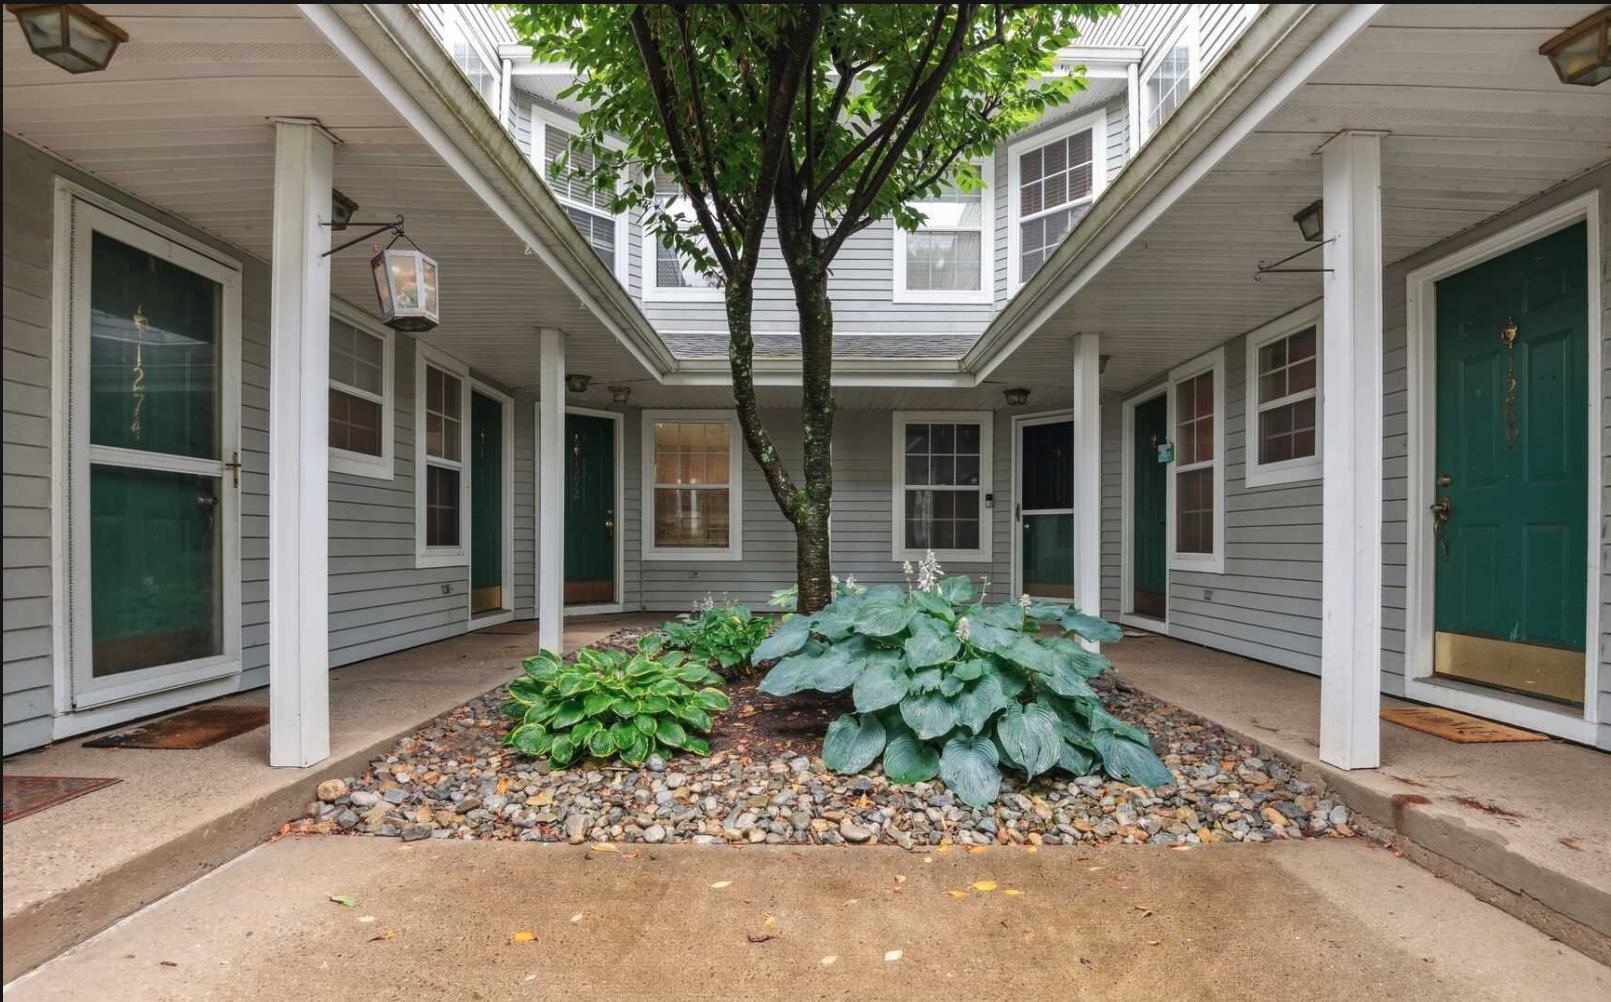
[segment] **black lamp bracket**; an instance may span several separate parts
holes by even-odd
[[[1302,256],[1318,250],[1335,241],[1336,238],[1329,238],[1313,244],[1292,254],[1272,262],[1259,261],[1254,276],[1255,281],[1260,280],[1263,275],[1275,273],[1330,273],[1335,270],[1331,268],[1298,267],[1290,268],[1281,266]]]
[[[394,234],[392,244],[399,239],[407,239],[404,230],[404,216],[398,215],[394,221],[388,222],[350,220],[343,228],[355,226],[366,226],[374,228],[325,252],[320,257],[328,257],[378,235],[389,231]],[[334,226],[332,222],[322,222],[322,226]]]

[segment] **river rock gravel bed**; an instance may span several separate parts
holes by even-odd
[[[785,710],[754,690],[755,678],[729,685],[734,708],[717,717],[710,758],[651,759],[643,769],[585,760],[560,771],[523,758],[500,744],[508,725],[497,709],[508,697],[501,687],[451,711],[400,741],[361,775],[321,783],[294,832],[358,834],[403,838],[511,839],[532,841],[742,844],[894,844],[908,849],[943,844],[1066,844],[1138,843],[1169,845],[1353,836],[1352,813],[1339,800],[1216,726],[1134,689],[1110,673],[1095,681],[1110,712],[1147,730],[1179,785],[1147,791],[1099,776],[1043,776],[1027,784],[1009,772],[999,799],[990,810],[974,810],[950,794],[939,781],[894,787],[879,771],[845,777],[827,771],[820,759],[821,727],[808,736],[789,726],[751,743],[719,740],[730,718],[750,729]],[[622,631],[603,643],[624,646],[634,643],[638,632]]]

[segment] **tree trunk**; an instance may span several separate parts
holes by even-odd
[[[815,612],[832,600],[829,527],[833,481],[831,453],[835,405],[832,392],[833,320],[825,270],[812,254],[785,251],[794,285],[802,349],[802,425],[804,452],[804,487],[795,524],[797,539],[798,612]]]

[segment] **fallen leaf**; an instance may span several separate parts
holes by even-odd
[[[752,944],[758,944],[767,942],[778,938],[776,934],[770,933],[764,933],[760,934],[751,934],[747,935],[748,942]]]
[[[974,854],[983,853],[986,847],[981,845],[970,845],[967,849],[967,853]]]
[[[525,943],[537,941],[537,934],[528,930],[522,930],[512,933],[511,940],[517,943]]]
[[[979,880],[970,885],[973,890],[984,893],[990,892],[996,890],[999,885],[994,880]]]
[[[887,962],[893,962],[898,961],[903,957],[903,950],[892,950],[886,952],[883,959]]]
[[[590,846],[591,850],[597,852],[611,852],[620,853],[619,847],[609,843],[595,843]]]
[[[776,925],[776,916],[768,912],[763,923],[763,928],[769,928]]]
[[[357,905],[355,900],[351,895],[337,894],[328,894],[328,900],[348,908],[353,908]]]
[[[821,966],[832,966],[838,959],[837,955],[830,955],[823,957],[820,961]]]
[[[496,789],[497,796],[504,796],[507,792],[509,780],[508,776],[500,776],[497,782]]]
[[[716,882],[709,885],[712,889],[722,889],[731,886],[732,882],[731,880],[725,880]]]
[[[947,890],[946,894],[954,898],[963,898],[967,897],[966,892],[959,890],[951,889],[953,890]]]
[[[1009,896],[1019,896],[1023,893],[1020,889],[1014,888],[1009,888],[1003,891],[1003,894]]]
[[[1038,846],[1034,845],[1026,846],[1024,851],[1031,854],[1039,852]]]
[[[392,929],[387,929],[370,938],[370,942],[390,940],[396,938],[397,934],[396,930]]]
[[[583,913],[575,913],[570,919],[570,922],[574,924],[579,924],[583,918]]]
[[[937,853],[944,853],[949,852],[952,847],[950,843],[942,842],[934,851]]]

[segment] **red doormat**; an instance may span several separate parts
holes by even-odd
[[[107,786],[121,782],[119,778],[94,778],[22,775],[3,775],[3,824],[11,822]]]
[[[1549,741],[1547,736],[1493,722],[1450,710],[1427,707],[1410,708],[1389,708],[1379,711],[1382,719],[1456,743],[1485,743]]]
[[[86,741],[84,747],[189,750],[205,748],[231,737],[256,729],[268,723],[269,707],[256,705],[199,706],[160,720]]]

